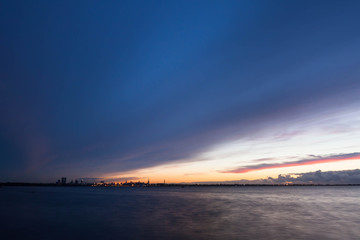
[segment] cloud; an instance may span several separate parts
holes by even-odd
[[[284,183],[288,182],[302,184],[309,184],[313,183],[318,184],[360,184],[360,169],[356,169],[354,170],[334,171],[330,171],[324,172],[320,171],[304,173],[300,173],[288,175],[279,175],[278,178],[268,178],[267,181],[274,183]],[[292,177],[295,175],[297,177]]]
[[[320,170],[313,172],[302,173],[288,174],[281,174],[276,178],[270,177],[266,179],[247,180],[241,179],[243,180],[238,180],[219,182],[195,182],[201,184],[284,184],[288,183],[297,184],[360,184],[360,169],[356,169],[352,170],[334,171],[329,171],[323,172]]]
[[[32,179],[41,176],[50,179],[55,175],[102,176],[106,173],[134,170],[193,158],[205,149],[228,140],[242,138],[273,125],[343,106],[358,100],[357,92],[360,88],[358,63],[360,54],[359,38],[360,32],[355,31],[359,17],[357,3],[348,4],[330,3],[324,11],[322,4],[304,5],[299,2],[294,5],[283,2],[266,6],[250,1],[219,2],[212,4],[205,2],[174,4],[170,1],[158,4],[137,4],[123,1],[85,6],[64,16],[63,9],[72,6],[49,1],[45,4],[38,1],[38,7],[25,8],[9,1],[0,10],[5,24],[2,29],[1,60],[1,86],[6,88],[1,95],[0,114],[0,178]],[[296,131],[278,135],[278,140],[287,140],[300,133]],[[317,14],[303,14],[304,10]],[[118,9],[124,9],[124,14],[119,14]]]
[[[340,161],[353,160],[359,160],[360,158],[360,152],[353,152],[355,153],[342,154],[326,156],[322,157],[320,156],[313,158],[306,159],[302,159],[297,161],[278,163],[270,164],[263,164],[251,165],[238,168],[231,170],[224,171],[220,171],[220,172],[225,173],[245,173],[253,171],[261,170],[278,168],[291,167],[301,166],[306,165],[310,165],[324,163],[336,162]]]
[[[251,161],[253,162],[262,162],[276,160],[276,158],[259,158],[261,159],[255,159]]]

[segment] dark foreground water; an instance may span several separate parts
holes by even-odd
[[[99,188],[77,187],[0,187],[0,239],[60,239],[64,240],[77,239],[222,239],[341,239],[360,239],[360,187],[215,187],[157,188]]]

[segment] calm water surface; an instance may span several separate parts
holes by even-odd
[[[360,187],[191,187],[179,188],[175,187],[155,188],[107,188],[69,187],[0,187],[0,229],[1,239],[129,239],[318,239],[360,239]]]

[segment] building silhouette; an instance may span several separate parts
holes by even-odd
[[[66,184],[66,177],[62,177],[61,180],[61,184]]]

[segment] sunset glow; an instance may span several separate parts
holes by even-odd
[[[290,173],[351,170],[359,169],[360,135],[360,48],[359,15],[354,2],[311,3],[280,1],[216,1],[209,3],[205,1],[187,2],[176,4],[171,1],[150,2],[96,1],[90,4],[48,2],[44,1],[19,4],[15,1],[5,1],[0,9],[3,18],[1,48],[3,61],[0,73],[0,148],[0,181],[15,181],[54,182],[64,177],[74,180],[101,181],[128,181],[178,182],[202,182],[262,179]]]
[[[155,182],[161,182],[165,179],[169,182],[211,182],[232,181],[244,179],[252,180],[261,178],[274,177],[280,174],[297,173],[321,170],[328,171],[355,169],[360,168],[360,153],[356,151],[360,150],[360,111],[344,111],[338,110],[318,115],[316,114],[305,119],[293,121],[290,120],[280,126],[275,125],[261,129],[246,137],[216,145],[201,153],[194,155],[192,159],[182,159],[173,164],[164,165],[127,172],[104,175],[104,179],[124,179],[137,176],[141,181],[149,178]]]

